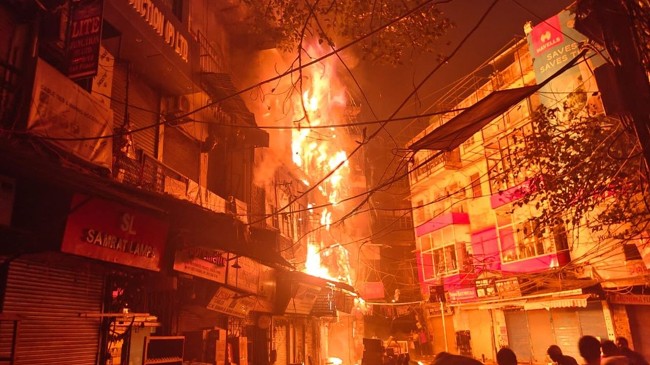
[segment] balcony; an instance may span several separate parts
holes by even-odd
[[[114,167],[117,180],[125,184],[134,186],[153,193],[168,195],[178,199],[187,201],[217,213],[228,213],[236,215],[242,221],[247,222],[247,204],[234,198],[227,200],[201,186],[196,182],[175,171],[161,162],[139,150],[138,150],[134,159],[120,154],[116,156]]]

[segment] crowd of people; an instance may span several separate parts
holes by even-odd
[[[578,345],[579,352],[584,361],[583,364],[588,365],[649,365],[647,361],[641,354],[630,349],[627,339],[623,337],[617,337],[616,342],[609,340],[600,341],[595,337],[586,335],[580,338]],[[445,352],[441,352],[435,356],[434,360],[432,365],[483,365],[480,361],[472,358]],[[551,345],[547,350],[547,354],[550,360],[556,365],[578,365],[578,361],[574,358],[564,354],[559,346],[555,345]],[[511,348],[504,347],[497,352],[496,359],[498,365],[517,365],[518,361],[515,353]]]

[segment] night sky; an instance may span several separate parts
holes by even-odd
[[[502,0],[497,3],[483,23],[449,62],[438,70],[423,87],[417,97],[417,101],[412,100],[398,115],[402,116],[425,112],[440,95],[440,89],[475,69],[484,62],[496,55],[498,51],[513,39],[524,37],[523,26],[528,20],[535,24],[556,14],[574,1],[568,0]],[[364,87],[364,91],[379,118],[384,119],[390,116],[413,89],[437,64],[437,55],[423,55],[396,69],[390,66],[366,65],[358,68],[358,78]],[[482,16],[492,2],[491,0],[456,0],[439,6],[456,25],[440,43],[439,54],[446,55],[451,53]],[[404,143],[412,137],[404,128],[410,121],[390,123],[389,130],[393,136],[402,135],[397,138]],[[361,119],[372,120],[370,110],[365,102],[361,102],[362,106]],[[422,121],[419,125],[424,126],[427,121]]]

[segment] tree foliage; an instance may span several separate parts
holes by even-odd
[[[532,133],[528,133],[513,155],[513,165],[521,167],[517,171],[526,172],[529,184],[526,194],[519,204],[534,203],[540,215],[532,219],[545,226],[556,226],[560,221],[572,227],[587,224],[592,231],[607,231],[614,227],[626,227],[611,234],[616,238],[625,239],[638,238],[647,228],[650,221],[650,200],[645,170],[645,163],[635,132],[624,121],[603,115],[577,115],[559,108],[549,109],[543,107],[532,117]]]
[[[251,31],[255,34],[275,38],[278,48],[287,51],[295,51],[303,39],[314,38],[334,46],[339,42],[343,43],[357,40],[373,31],[396,19],[400,19],[373,35],[359,42],[357,46],[363,59],[398,65],[409,52],[422,53],[433,51],[436,40],[453,25],[435,5],[433,0],[405,0],[399,1],[387,0],[371,1],[349,0],[308,1],[302,0],[243,0],[249,5],[250,13],[247,20]]]

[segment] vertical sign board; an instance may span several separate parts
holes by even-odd
[[[574,29],[575,19],[575,14],[572,10],[568,9],[536,25],[528,32],[527,37],[530,53],[533,59],[533,65],[537,83],[544,81],[578,55],[581,51],[579,42],[585,41],[586,37]],[[540,100],[543,105],[549,108],[560,108],[565,120],[571,118],[576,117],[578,113],[584,112],[589,104],[586,92],[596,90],[597,85],[589,70],[603,63],[603,58],[597,55],[590,59],[591,66],[585,62],[581,62],[557,77],[540,89]]]
[[[93,76],[97,73],[99,58],[99,51],[101,43],[103,0],[83,0],[78,2],[73,2],[71,10],[70,26],[67,47],[67,76],[73,79],[78,79]]]
[[[168,228],[167,222],[153,215],[114,202],[79,194],[75,194],[72,199],[70,210],[66,224],[61,249],[64,252],[124,265],[156,271],[160,271],[160,258],[164,251]]]

